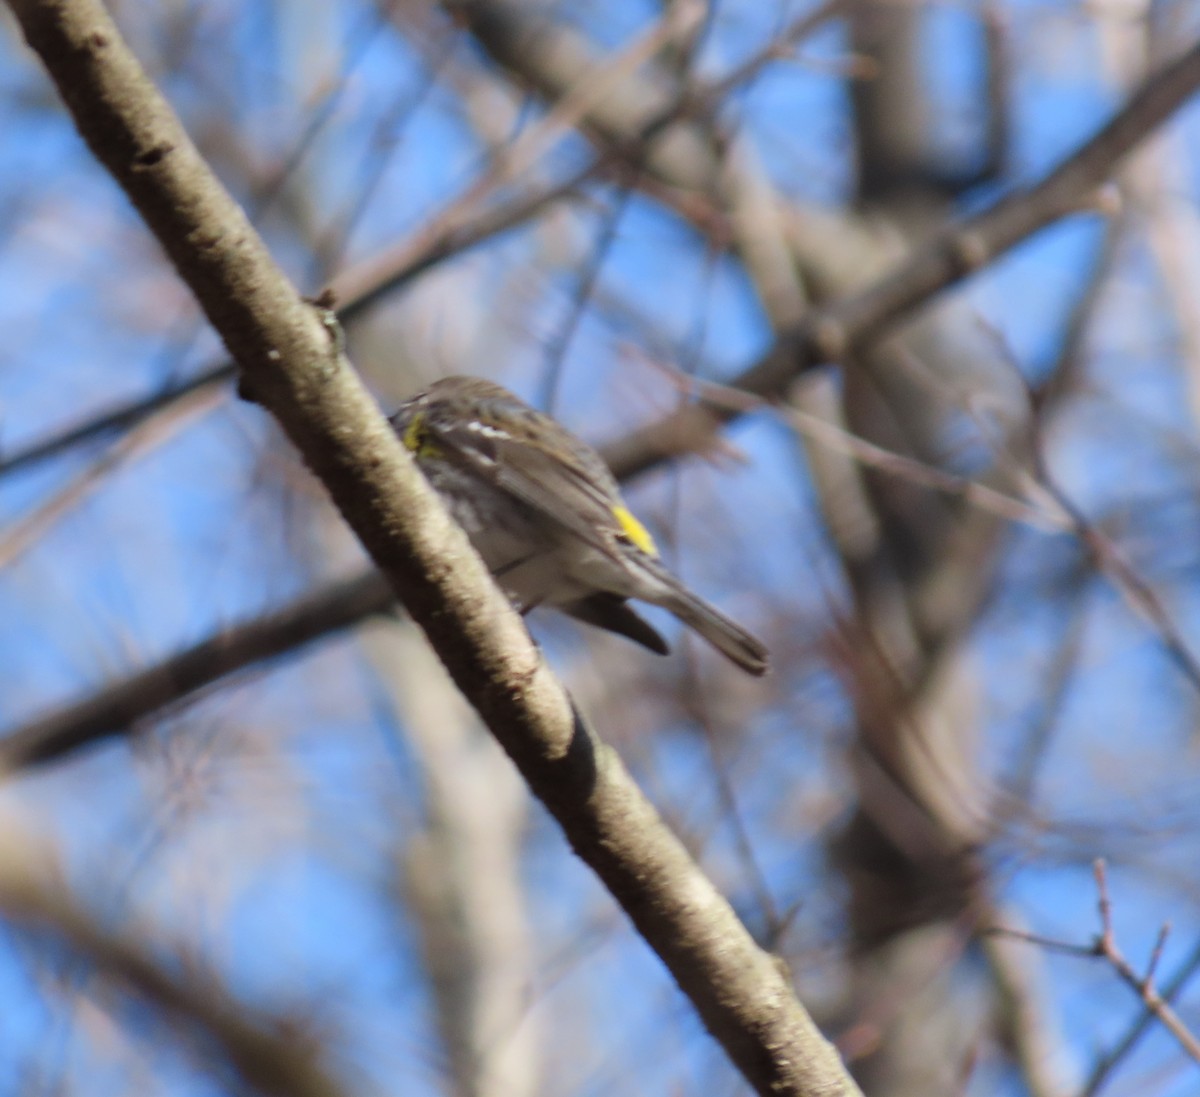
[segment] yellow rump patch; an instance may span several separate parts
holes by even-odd
[[[626,507],[619,505],[613,507],[612,512],[626,538],[639,549],[648,555],[657,557],[659,552],[650,533],[642,524]]]

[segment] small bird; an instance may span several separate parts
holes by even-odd
[[[651,535],[624,504],[613,476],[597,452],[546,414],[540,413],[500,386],[480,378],[453,376],[438,381],[400,406],[389,421],[515,606],[523,613],[539,605],[551,605],[582,621],[628,637],[660,655],[670,650],[659,633],[627,604],[631,598],[663,607],[748,673],[760,677],[768,668],[768,651],[755,637],[684,586],[662,563]]]

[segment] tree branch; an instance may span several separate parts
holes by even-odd
[[[1200,49],[1199,45],[1150,80],[1106,127],[1035,187],[1007,199],[927,245],[892,274],[860,294],[818,312],[779,340],[766,356],[742,374],[738,387],[752,391],[780,392],[806,365],[805,338],[816,344],[824,340],[824,316],[841,317],[840,340],[856,347],[870,341],[870,333],[859,326],[893,314],[909,280],[928,279],[944,254],[980,234],[994,251],[1019,243],[1018,226],[1027,236],[1051,221],[1050,209],[1067,210],[1110,171],[1115,161],[1185,99],[1200,82]],[[0,744],[0,772],[51,759],[107,735],[123,734],[135,722],[224,676],[358,622],[383,608],[379,601],[349,599],[340,608],[341,584],[330,584],[290,606],[215,637],[85,699],[21,727]],[[623,478],[633,476],[660,461],[698,447],[698,440],[720,420],[738,416],[739,404],[694,404],[606,448],[605,456]],[[289,619],[296,621],[293,642],[288,644]],[[920,294],[908,302],[912,308],[924,302]],[[174,691],[162,686],[173,681]]]
[[[48,885],[33,865],[32,851],[18,846],[11,833],[7,835],[0,850],[0,914],[24,928],[51,935],[97,968],[105,976],[160,1009],[171,1021],[200,1031],[208,1037],[246,1085],[269,1097],[342,1097],[343,1091],[319,1064],[312,1050],[294,1037],[251,1020],[221,988],[193,977],[185,979],[168,971],[149,955],[144,945],[106,931],[62,889]],[[212,1068],[211,1058],[206,1054],[204,1066]],[[44,867],[44,858],[38,857],[39,867]]]
[[[395,604],[395,592],[382,575],[372,570],[346,581],[332,583],[281,609],[224,630],[156,664],[113,683],[84,698],[33,721],[0,740],[0,776],[54,760],[100,740],[130,731],[139,721],[237,671],[288,652],[299,650],[312,641],[359,623]]]
[[[240,368],[242,388],[276,417],[427,636],[458,686],[563,828],[574,850],[593,868],[664,962],[734,1063],[760,1094],[832,1095],[857,1093],[837,1055],[796,1000],[775,959],[762,951],[628,776],[618,757],[589,730],[545,665],[522,624],[385,421],[343,355],[340,341],[286,281],[241,211],[213,176],[168,106],[146,77],[99,0],[8,0],[24,33],[50,72],[87,143],[131,198],[193,292]]]
[[[779,338],[764,356],[732,382],[733,386],[763,397],[779,396],[805,371],[866,347],[943,290],[958,283],[1044,227],[1086,205],[1089,195],[1109,178],[1119,161],[1185,102],[1200,86],[1200,46],[1199,42],[1151,77],[1099,132],[1035,186],[1015,192],[979,214],[946,229],[866,290],[814,311]],[[701,448],[719,424],[737,416],[731,409],[693,404],[625,438],[604,453],[619,478],[635,476],[662,461]]]

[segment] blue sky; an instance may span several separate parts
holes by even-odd
[[[426,790],[402,714],[362,638],[348,634],[248,675],[123,741],[8,786],[3,808],[59,844],[68,877],[109,918],[142,918],[201,954],[245,1002],[273,1012],[313,1010],[340,1067],[376,1093],[445,1091],[432,1001],[396,867],[424,820]],[[827,992],[836,979],[842,891],[830,876],[825,843],[847,813],[850,697],[830,655],[831,623],[848,611],[847,593],[795,434],[766,409],[730,429],[725,459],[654,474],[630,493],[674,566],[711,599],[768,634],[782,655],[764,698],[687,677],[707,656],[666,625],[688,657],[647,667],[639,653],[605,647],[602,664],[623,677],[598,722],[752,927],[764,925],[763,880],[777,912],[797,907],[787,943],[804,991]],[[1195,696],[1152,630],[1101,575],[1068,592],[1083,552],[1071,536],[1018,530],[1006,534],[998,597],[968,641],[979,690],[973,717],[984,785],[1002,782],[1047,711],[1047,675],[1077,603],[1087,604],[1085,633],[1028,809],[984,852],[1000,893],[1039,932],[1084,943],[1097,928],[1090,859],[1109,856],[1120,939],[1141,963],[1164,919],[1174,926],[1160,970],[1173,970],[1197,934]],[[361,557],[261,410],[228,396],[155,428],[0,567],[0,715],[6,728],[360,565]],[[278,257],[306,292],[316,291],[311,240],[354,215],[343,262],[354,263],[411,234],[474,179],[486,150],[464,102],[478,50],[458,40],[454,71],[360,7],[210,3],[167,17],[134,4],[125,15],[135,44],[235,194],[262,209],[254,189],[323,121],[291,178],[257,220]],[[0,40],[0,325],[0,440],[7,451],[191,374],[220,350],[118,190],[89,157],[32,61],[11,34]],[[1162,275],[1135,231],[1093,326],[1084,384],[1047,441],[1055,478],[1114,538],[1163,599],[1186,641],[1200,647],[1193,550],[1196,440],[1176,322],[1164,304]],[[625,200],[589,308],[564,345],[555,413],[589,439],[605,441],[671,407],[675,391],[658,358],[724,381],[752,362],[773,339],[753,287],[734,257],[714,254],[691,226],[650,196]],[[534,805],[525,821],[524,893],[539,952],[530,992],[539,1025],[554,1021],[579,1042],[548,1054],[564,1092],[608,1094],[637,1076],[642,1093],[735,1091],[734,1077],[653,958]],[[356,359],[386,405],[417,378],[451,370],[486,373],[534,397],[616,195],[597,183],[589,211],[516,231],[410,285],[349,335]],[[1013,56],[1012,139],[1003,179],[962,197],[963,213],[1037,179],[1097,128],[1123,98],[1104,75],[1088,15],[1052,3],[1006,7]],[[833,25],[803,44],[800,62],[773,65],[731,104],[782,194],[803,208],[844,209],[855,180],[843,33]],[[1104,221],[1086,212],[1042,232],[967,284],[961,298],[1003,337],[1022,376],[1037,384],[1059,351],[1066,314],[1086,285]],[[0,938],[0,1037],[27,1070],[48,1062],[84,1076],[105,1060],[88,1031],[37,985],[46,958],[25,938]],[[1136,1011],[1133,994],[1097,963],[1045,955],[1047,991],[1081,1072]],[[979,124],[963,100],[980,84],[978,33],[969,9],[936,9],[924,61],[940,102],[938,141],[957,149]],[[115,452],[107,439],[0,480],[0,558],[32,514]],[[753,52],[783,17],[774,7],[722,6],[700,65],[715,74]],[[1197,1093],[1168,1036],[1154,1031],[1110,1092]],[[555,666],[583,693],[594,651],[576,628],[533,618]],[[615,46],[647,27],[648,4],[575,12],[582,28]],[[1174,197],[1196,215],[1200,115],[1194,103],[1174,124],[1190,190]],[[171,1060],[160,1074],[169,1093],[210,1092],[187,1062]],[[1022,1092],[994,1057],[981,1065],[971,1092]],[[548,175],[580,164],[587,146],[571,137],[542,166]],[[129,1080],[115,1067],[90,1092],[115,1091]],[[515,126],[531,124],[538,106],[516,102]],[[722,773],[739,808],[736,820],[719,792]],[[1182,1007],[1197,1026],[1196,993]]]

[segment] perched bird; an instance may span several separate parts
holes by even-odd
[[[522,613],[545,603],[583,621],[623,635],[662,655],[669,651],[661,635],[626,603],[632,598],[663,607],[751,675],[765,674],[769,653],[757,639],[691,591],[663,565],[651,535],[626,507],[610,472],[598,452],[553,420],[494,383],[479,378],[456,376],[440,380],[402,405],[389,420],[511,600]]]

